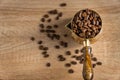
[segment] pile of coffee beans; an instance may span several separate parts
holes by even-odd
[[[58,54],[56,57],[58,62],[62,62],[60,63],[65,65],[63,66],[67,68],[67,72],[71,74],[72,74],[76,71],[71,67],[76,65],[80,66],[77,64],[83,64],[84,59],[82,50],[78,49],[74,49],[74,51],[69,50],[69,44],[67,43],[70,43],[66,40],[61,39],[61,37],[64,38],[70,38],[67,32],[63,34],[61,34],[56,30],[58,29],[62,29],[60,27],[62,26],[57,24],[57,23],[52,24],[51,22],[58,21],[62,18],[60,17],[63,17],[63,12],[62,12],[57,9],[52,9],[54,10],[47,11],[40,20],[39,28],[40,34],[41,35],[45,35],[48,39],[49,41],[47,42],[46,42],[43,40],[41,40],[41,39],[37,41],[34,37],[29,38],[33,41],[36,41],[38,42],[36,43],[39,45],[39,49],[41,53],[41,56],[45,59],[49,59],[51,53],[49,53],[49,49],[50,51],[52,46],[55,50],[59,50],[57,49],[62,50],[64,48],[67,50],[64,50],[64,53]],[[93,56],[93,54],[90,56],[92,57],[92,61],[94,61],[93,67],[95,68],[97,64],[98,65],[102,65],[102,63],[98,61],[98,59],[97,58]],[[56,42],[58,43],[50,46],[45,46],[45,44],[44,43],[47,43],[51,41],[52,42]],[[45,63],[46,67],[52,67],[51,61],[49,60]],[[59,6],[63,8],[67,6],[67,4],[65,3],[61,3]],[[66,59],[71,58],[71,59],[68,63],[68,60]]]
[[[100,32],[102,25],[102,21],[100,17],[95,11],[87,9],[83,9],[85,10],[82,10],[76,13],[72,21],[71,26],[72,29],[74,33],[78,35],[79,37],[84,38],[93,38]]]

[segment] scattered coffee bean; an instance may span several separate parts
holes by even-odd
[[[44,48],[42,44],[40,47],[39,45],[39,49],[42,50],[44,50],[42,49]]]
[[[68,72],[68,73],[72,74],[70,73],[74,73],[74,70],[73,69],[69,69]]]
[[[50,29],[53,27],[49,25],[45,28]]]
[[[31,37],[31,40],[34,41],[36,39],[33,37]]]
[[[46,67],[50,67],[52,65],[49,63],[50,62],[46,63]]]
[[[59,20],[59,19],[58,15],[56,18],[55,16],[55,20]]]
[[[60,6],[62,7],[64,7],[68,4],[64,3],[61,3]]]
[[[41,53],[44,55],[46,55],[48,53],[45,51]]]
[[[93,62],[94,61],[97,61],[97,58],[96,57],[92,57]]]
[[[102,65],[102,62],[97,62],[96,64],[98,65]]]
[[[71,64],[70,63],[66,63],[65,66],[66,67],[71,67]]]
[[[38,25],[42,28],[44,28],[44,24],[42,24]]]
[[[71,52],[70,51],[66,51],[65,54],[67,55],[71,55]]]
[[[49,16],[50,15],[46,14],[42,17],[48,18]]]
[[[67,46],[68,48],[68,43],[66,41],[64,44],[65,49]]]
[[[41,18],[41,22],[45,22],[45,19],[43,18]]]
[[[58,28],[58,24],[57,26],[56,24],[52,27],[57,28]]]
[[[58,58],[63,58],[63,55],[58,55]]]
[[[57,14],[58,12],[56,9],[54,10],[48,11],[49,14]]]
[[[83,58],[82,58],[79,63],[82,64],[83,64],[84,60]]]
[[[64,13],[61,12],[57,14],[59,15],[57,16],[62,17],[62,14]]]
[[[58,49],[61,47],[59,45],[55,45],[55,48]]]
[[[74,55],[72,56],[70,57],[72,58],[76,58],[78,56]]]
[[[96,64],[92,64],[92,67],[95,68],[96,66]]]
[[[39,40],[41,41],[38,41],[38,44],[42,44],[43,41]]]
[[[78,63],[75,61],[71,61],[71,64],[76,65]]]
[[[47,22],[51,22],[51,19],[48,19]]]
[[[48,50],[48,47],[44,47],[43,50]]]
[[[49,54],[44,54],[44,58],[48,58],[49,56]]]
[[[60,60],[58,61],[65,61],[67,59],[63,57],[62,57],[58,59]]]
[[[76,48],[75,53],[78,54],[79,52],[78,48],[77,50]]]

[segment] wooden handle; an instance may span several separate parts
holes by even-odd
[[[92,80],[93,78],[93,70],[91,60],[91,47],[90,46],[86,46],[85,48],[84,46],[84,57],[83,70],[83,76],[84,80]]]

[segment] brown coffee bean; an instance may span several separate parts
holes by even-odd
[[[74,55],[72,56],[70,57],[72,58],[76,58],[78,56]]]
[[[77,56],[76,59],[77,60],[81,60],[82,56],[81,54],[81,56]]]
[[[71,52],[70,51],[66,51],[65,54],[67,55],[71,55]]]
[[[96,64],[92,64],[92,67],[95,68],[96,66]]]
[[[71,67],[71,64],[70,63],[66,63],[65,66],[66,67]]]
[[[56,24],[52,27],[57,28],[58,28],[58,24],[57,26]]]
[[[64,44],[65,49],[67,46],[68,48],[68,43],[66,41]]]
[[[64,7],[68,4],[65,3],[62,3],[61,2],[60,7]]]
[[[48,18],[49,16],[50,15],[46,14],[42,17]]]
[[[31,40],[34,41],[36,39],[33,37],[31,37]]]
[[[69,35],[65,34],[62,36],[66,37]]]
[[[93,62],[94,61],[97,61],[97,58],[96,57],[92,57]]]
[[[63,13],[61,12],[57,14],[59,15],[57,16],[62,17]]]
[[[48,47],[44,47],[43,50],[48,50]]]
[[[63,55],[58,55],[58,58],[63,58]]]
[[[55,45],[55,48],[58,49],[61,47],[59,45]]]
[[[42,33],[46,31],[43,29],[41,29],[40,32],[42,32]]]
[[[69,69],[68,72],[68,73],[72,74],[70,73],[74,73],[74,70],[73,69]]]
[[[38,40],[38,44],[42,44],[44,42],[40,40],[39,42]]]
[[[50,62],[46,63],[46,67],[50,67],[52,65],[49,63]]]
[[[48,11],[49,14],[57,14],[59,12],[55,9],[53,10]]]
[[[102,65],[102,62],[97,62],[96,64],[98,65]]]
[[[44,24],[42,24],[38,25],[42,28],[44,28]]]
[[[43,45],[39,46],[40,51],[41,50],[45,49],[44,48]]]
[[[47,22],[51,22],[51,19],[48,19]]]
[[[76,65],[78,63],[75,61],[71,61],[71,64]]]
[[[49,56],[49,54],[44,54],[44,58],[48,58]]]
[[[62,57],[58,59],[60,60],[58,61],[65,61],[67,59],[63,57]]]
[[[45,19],[43,18],[41,18],[41,22],[45,22]]]
[[[49,25],[45,28],[50,29],[53,27]]]
[[[75,52],[77,55],[79,53],[79,49],[76,49]]]

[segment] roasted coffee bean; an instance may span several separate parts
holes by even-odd
[[[38,25],[42,28],[44,28],[44,24],[42,24]]]
[[[80,59],[84,56],[81,55],[79,56],[78,57],[77,55],[76,60],[82,60]]]
[[[57,28],[58,28],[58,24],[57,26],[56,24],[52,27]]]
[[[69,69],[68,72],[68,73],[72,74],[70,73],[74,73],[74,70],[73,69]]]
[[[96,66],[96,64],[92,64],[92,67],[95,68]]]
[[[66,51],[65,54],[67,55],[71,55],[71,52],[70,51]]]
[[[83,64],[84,60],[83,58],[82,58],[79,63],[82,64]]]
[[[63,55],[58,55],[58,58],[63,58]]]
[[[64,42],[62,41],[60,41],[60,45],[63,46],[64,44]]]
[[[48,53],[45,51],[40,54],[46,55]]]
[[[68,43],[66,41],[64,44],[65,49],[67,46],[68,48]]]
[[[62,17],[62,14],[64,13],[61,12],[57,14],[59,15],[57,16]]]
[[[48,50],[48,47],[44,47],[43,50]]]
[[[48,18],[49,16],[50,15],[46,14],[42,17]]]
[[[64,37],[67,37],[69,35],[65,34],[64,33]]]
[[[38,41],[38,44],[42,44],[43,41],[39,40],[41,41]]]
[[[41,22],[45,22],[45,19],[43,18],[41,18]]]
[[[72,58],[76,58],[78,56],[74,55],[72,56],[70,57]]]
[[[47,22],[51,22],[51,19],[48,19]]]
[[[75,53],[78,54],[79,52],[78,48],[77,50],[76,48]]]
[[[61,2],[60,7],[64,7],[68,4],[65,3],[62,3]]]
[[[98,65],[102,65],[102,62],[97,62],[96,64]]]
[[[76,65],[78,63],[75,61],[71,61],[71,64]]]
[[[41,50],[45,49],[44,48],[43,45],[39,46],[40,51]]]
[[[50,29],[53,27],[49,25],[45,28]]]
[[[31,40],[34,41],[36,39],[33,37],[31,37]]]
[[[61,47],[59,45],[55,45],[55,48],[58,49]]]
[[[48,11],[49,14],[57,14],[58,12],[56,9],[54,10]]]
[[[61,57],[60,56],[59,61],[65,61],[66,59],[67,58]]]
[[[96,57],[92,57],[93,62],[94,61],[97,61],[97,58]]]
[[[50,62],[46,63],[46,67],[50,67],[52,65],[49,63]]]
[[[65,66],[66,67],[71,67],[71,64],[70,63],[66,63]]]
[[[48,58],[49,56],[49,54],[44,54],[44,58]]]
[[[59,20],[59,16],[58,16],[54,18],[56,19],[54,20]]]

